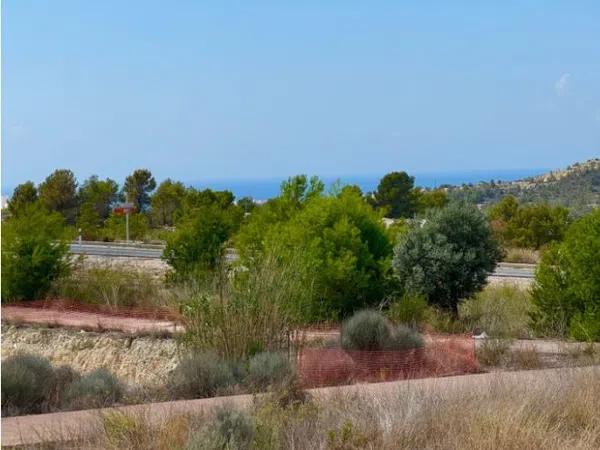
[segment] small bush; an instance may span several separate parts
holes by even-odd
[[[289,309],[291,304],[307,288],[299,282],[292,266],[282,265],[273,254],[252,265],[245,270],[232,273],[220,272],[213,286],[192,286],[192,290],[181,300],[181,311],[185,321],[186,332],[182,340],[191,351],[213,351],[227,360],[242,360],[260,351],[275,351],[286,348],[290,345],[289,336],[293,328],[293,319]]]
[[[55,376],[51,365],[47,359],[29,354],[21,354],[7,358],[2,362],[1,383],[2,415],[18,415],[43,412],[47,409],[51,385],[53,384]]]
[[[424,296],[404,294],[404,296],[390,305],[387,315],[390,320],[397,323],[401,323],[409,325],[415,328],[419,327],[425,320],[427,315],[428,307],[426,298]]]
[[[341,329],[341,340],[342,348],[349,350],[364,350],[368,351],[375,350],[381,350],[387,348],[392,339],[393,329],[389,321],[381,314],[375,311],[369,310],[364,310],[356,313],[349,319],[344,322]]]
[[[123,396],[123,389],[118,379],[106,369],[102,368],[85,375],[70,385],[66,391],[64,401],[66,409],[74,410],[98,408],[110,406],[120,401]]]
[[[69,272],[70,268],[68,253],[69,232],[64,225],[64,221],[59,213],[49,213],[37,204],[26,205],[18,215],[2,222],[1,259],[2,272],[1,283],[1,302],[24,300],[32,300],[43,298],[50,288],[53,281]]]
[[[214,396],[221,391],[230,387],[235,383],[235,378],[230,365],[225,361],[221,360],[218,356],[212,353],[198,353],[183,359],[171,374],[170,387],[175,398],[181,398],[188,399],[208,397]]]
[[[436,307],[429,307],[426,316],[426,327],[432,331],[440,333],[463,333],[466,331],[465,326],[454,314],[449,311]]]
[[[511,358],[512,365],[519,369],[537,369],[541,368],[543,363],[541,358],[534,346],[523,348],[512,353]]]
[[[341,331],[341,340],[342,348],[349,350],[362,350],[366,351],[389,350],[400,350],[418,347],[422,346],[422,341],[417,332],[405,326],[401,325],[395,328],[389,320],[384,317],[381,313],[370,310],[364,310],[359,312],[343,323]]]
[[[245,450],[251,448],[255,433],[255,425],[251,416],[246,413],[227,407],[222,407],[216,410],[215,420],[210,424],[202,428],[193,435],[187,445],[185,450],[202,450],[225,449]]]
[[[252,357],[249,362],[248,375],[247,381],[253,387],[260,389],[266,388],[269,386],[280,384],[294,375],[294,370],[289,360],[285,354],[274,352],[262,352]]]
[[[422,337],[412,328],[408,327],[404,325],[400,324],[395,328],[395,332],[393,336],[393,350],[406,350],[414,348],[421,348],[424,344]]]
[[[524,338],[530,335],[529,326],[532,307],[529,293],[525,290],[513,285],[503,284],[501,285],[491,285],[471,299],[462,302],[459,306],[459,317],[468,329],[472,330],[476,328],[484,330],[489,336],[509,338]]]
[[[479,362],[486,366],[498,366],[505,358],[510,348],[510,342],[506,340],[496,339],[486,339],[482,345],[478,348],[476,353]]]
[[[71,384],[81,379],[81,375],[71,367],[67,365],[62,365],[54,369],[54,374],[53,383],[51,383],[50,404],[57,407],[61,406],[62,400],[65,396],[67,391]]]

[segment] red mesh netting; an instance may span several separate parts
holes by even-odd
[[[449,376],[477,372],[478,366],[475,354],[475,345],[472,337],[463,335],[426,335],[424,348],[396,351],[346,351],[340,348],[302,348],[298,356],[298,370],[303,387],[314,387],[361,382],[387,381],[414,378]]]

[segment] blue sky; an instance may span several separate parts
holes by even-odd
[[[160,180],[168,176],[185,181],[230,178],[274,178],[302,172],[326,175],[381,174],[394,170],[425,172],[554,167],[600,155],[600,1],[536,1],[466,2],[455,1],[369,2],[319,2],[83,1],[4,0],[2,4],[2,186],[13,186],[29,178],[39,183],[54,168],[72,168],[80,179],[95,173],[120,180],[135,167],[149,167]]]

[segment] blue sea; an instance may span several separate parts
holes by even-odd
[[[415,178],[415,185],[422,187],[432,188],[447,184],[452,185],[473,184],[483,181],[512,181],[542,174],[548,172],[548,169],[506,169],[502,170],[453,171],[434,173],[411,173]],[[208,179],[184,182],[185,184],[201,189],[209,188],[215,190],[230,190],[235,194],[236,198],[251,197],[256,200],[266,200],[278,195],[284,177],[276,178],[248,179],[237,178],[225,179]],[[320,177],[329,189],[337,180],[344,184],[351,184],[358,185],[364,193],[375,190],[383,174],[359,175],[325,176]],[[10,196],[14,187],[2,186],[2,196]]]
[[[546,173],[548,169],[509,169],[505,170],[489,170],[430,173],[414,173],[416,186],[434,188],[446,184],[452,185],[473,184],[483,181],[513,181]],[[257,200],[266,200],[278,195],[283,178],[247,179],[233,179],[202,180],[185,183],[199,189],[228,190],[233,192],[237,198],[246,197],[251,197]],[[364,193],[375,190],[383,174],[379,175],[368,175],[324,176],[320,177],[328,188],[339,180],[343,185],[350,184],[358,185]]]

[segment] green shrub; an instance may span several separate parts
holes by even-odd
[[[513,285],[504,284],[500,285],[490,285],[471,299],[459,303],[459,317],[468,329],[472,330],[476,328],[483,330],[488,336],[499,337],[524,338],[529,337],[530,314],[532,307],[529,291]]]
[[[567,231],[564,241],[551,247],[544,255],[536,273],[535,283],[532,292],[532,298],[535,308],[532,314],[536,329],[541,333],[551,335],[564,335],[568,333],[577,339],[600,340],[600,250],[600,208],[597,209],[573,223]]]
[[[60,214],[47,212],[36,203],[23,206],[19,214],[4,221],[2,225],[1,256],[2,263],[1,296],[2,301],[32,300],[42,298],[50,288],[53,281],[69,272],[68,251],[69,234],[64,225],[64,220]]]
[[[426,316],[426,326],[424,326],[434,332],[443,333],[462,333],[473,330],[467,330],[467,329],[462,321],[458,319],[458,317],[450,311],[437,307],[432,307],[430,306],[427,311]]]
[[[459,300],[470,296],[487,284],[487,277],[491,273],[502,256],[502,252],[493,238],[486,218],[474,207],[451,205],[441,209],[433,210],[426,218],[422,226],[413,228],[409,233],[401,238],[394,251],[393,267],[401,286],[405,292],[419,293],[427,297],[429,304],[455,311]]]
[[[47,359],[29,354],[20,354],[6,358],[2,363],[1,382],[2,415],[18,415],[44,412],[48,408],[48,404],[51,387],[54,383],[55,375],[52,367]]]
[[[481,346],[477,349],[476,354],[479,362],[486,366],[498,366],[505,360],[510,349],[510,341],[503,339],[486,339]]]
[[[424,344],[422,337],[413,328],[400,324],[395,327],[393,337],[393,341],[392,348],[395,350],[405,350],[422,347]]]
[[[417,332],[403,325],[396,327],[380,313],[372,310],[364,310],[358,312],[342,324],[341,335],[341,340],[342,348],[349,350],[363,350],[367,351],[388,350],[399,350],[419,347],[424,344]]]
[[[104,223],[104,227],[97,231],[104,241],[109,241],[124,240],[126,237],[126,216],[111,214]],[[148,221],[147,216],[143,213],[133,213],[129,215],[129,238],[133,240],[140,240],[144,239],[148,231]]]
[[[75,382],[81,379],[81,375],[70,366],[66,365],[61,365],[61,366],[54,368],[54,374],[53,383],[49,383],[51,384],[50,404],[58,409],[62,404],[64,398],[69,387]]]
[[[293,367],[288,358],[285,354],[278,352],[262,352],[252,357],[249,361],[248,374],[247,381],[251,386],[259,389],[263,389],[273,385],[278,385],[282,383],[293,376],[294,372]]]
[[[186,450],[203,450],[226,449],[244,450],[252,448],[252,443],[255,433],[255,425],[253,419],[248,413],[237,410],[227,406],[218,408],[216,412],[214,421],[193,434],[186,447]]]
[[[419,327],[426,320],[427,316],[428,306],[425,296],[404,294],[400,299],[393,302],[390,306],[387,313],[387,317],[395,323],[401,323],[409,325],[415,328]]]
[[[587,310],[583,313],[579,312],[574,314],[574,315],[570,322],[569,333],[572,338],[582,341],[589,341],[600,340],[600,305],[598,310]]]
[[[341,344],[344,349],[353,350],[380,350],[388,348],[392,339],[393,331],[392,325],[383,315],[378,312],[370,310],[364,310],[358,312],[344,322],[341,329]]]
[[[110,406],[120,401],[123,396],[123,387],[117,378],[105,368],[95,370],[75,381],[68,387],[65,393],[64,402],[66,409],[74,410],[98,408]]]
[[[175,398],[193,399],[196,398],[211,397],[232,386],[235,382],[235,378],[230,366],[227,362],[222,360],[214,353],[197,353],[182,359],[171,375],[170,382],[170,388]]]
[[[286,195],[285,185],[281,196],[271,201],[252,214],[247,225],[242,227],[236,241],[240,248],[244,264],[269,251],[273,252],[283,261],[296,267],[297,272],[304,278],[303,285],[311,288],[309,301],[298,308],[303,320],[307,322],[340,318],[358,309],[378,304],[384,295],[385,276],[391,255],[391,245],[381,218],[355,190],[345,189],[337,194],[324,196],[318,191],[308,192],[305,178],[297,181],[303,188],[289,199]]]
[[[216,269],[220,263],[225,243],[237,229],[242,218],[242,214],[240,209],[231,204],[226,207],[216,204],[201,206],[190,211],[177,222],[176,231],[168,235],[166,247],[164,253],[164,259],[173,268],[172,279],[177,280],[184,280],[194,276],[200,271],[210,271]]]

